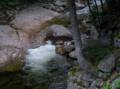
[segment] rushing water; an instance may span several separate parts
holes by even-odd
[[[29,49],[28,51],[28,55],[26,57],[27,61],[26,59],[26,63],[25,67],[28,68],[29,68],[30,71],[34,73],[38,72],[37,73],[39,72],[44,73],[42,72],[47,72],[46,65],[49,61],[54,59],[56,57],[55,46],[49,43],[43,46],[41,46],[37,48],[33,49]]]
[[[41,46],[39,47],[34,49],[30,49],[28,50],[28,54],[26,56],[26,61],[25,66],[22,71],[18,73],[14,73],[2,74],[0,76],[0,89],[66,89],[66,85],[67,69],[66,65],[67,63],[65,58],[56,54],[55,51],[55,46],[51,44],[47,44],[43,46]]]

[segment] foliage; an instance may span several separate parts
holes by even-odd
[[[20,5],[32,3],[37,2],[43,3],[44,2],[50,2],[54,0],[0,0],[0,8],[8,8],[13,7],[13,8]]]
[[[114,82],[113,80],[112,89],[120,89],[120,78],[116,79]]]
[[[96,64],[97,63],[107,55],[110,53],[112,53],[110,52],[114,49],[112,47],[99,45],[96,45],[88,47],[83,50],[83,53],[87,60],[88,59],[90,61],[94,62]]]
[[[24,0],[0,0],[0,4],[1,8],[5,8],[14,7],[21,4],[26,2],[27,0],[22,1]]]
[[[111,85],[109,83],[105,83],[102,88],[103,89],[111,89]]]
[[[120,32],[118,32],[115,37],[116,38],[120,38]]]

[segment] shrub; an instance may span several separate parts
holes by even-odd
[[[102,88],[103,89],[111,89],[111,85],[109,83],[105,83]]]
[[[120,78],[116,79],[115,81],[113,81],[112,85],[112,89],[120,89]]]
[[[95,46],[91,46],[84,49],[83,52],[83,53],[87,60],[88,60],[96,64],[97,63],[107,55],[110,53],[111,53],[112,49],[112,48],[108,46],[106,47],[107,46],[96,45]]]
[[[115,37],[115,38],[119,38],[120,40],[120,32],[118,32]]]

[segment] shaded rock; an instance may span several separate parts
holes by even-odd
[[[60,54],[65,55],[69,55],[69,53],[73,51],[75,48],[74,43],[73,45],[71,41],[57,41],[56,50],[57,53]]]
[[[83,48],[87,46],[88,44],[88,36],[85,34],[81,34],[81,39]]]
[[[100,78],[105,79],[109,78],[111,74],[112,73],[107,73],[99,72],[98,75]]]
[[[89,18],[89,7],[87,6],[83,8],[76,11],[78,19],[82,20],[85,19]],[[63,18],[67,20],[70,20],[70,14],[71,13],[67,12],[65,14],[61,16]]]
[[[75,48],[75,46],[73,45],[67,45],[69,46],[65,46],[66,53],[67,51],[68,53],[74,50]]]
[[[89,7],[87,6],[82,9],[80,10],[77,10],[77,15],[81,17],[81,16],[85,15],[83,16],[88,16],[89,14]]]
[[[71,37],[71,34],[68,28],[63,27],[65,26],[59,25],[53,25],[47,28],[48,30],[47,36],[48,34],[50,36],[51,35],[55,37]]]
[[[98,70],[104,71],[102,72],[108,73],[112,71],[112,70],[115,66],[115,59],[116,59],[114,55],[112,54],[107,56],[99,63],[98,68],[100,69]]]
[[[91,85],[91,86],[102,87],[104,82],[102,79],[97,79],[94,81],[93,82]]]
[[[118,60],[117,58],[116,65],[116,69],[119,73],[120,71],[120,57]]]
[[[81,9],[85,8],[85,4],[82,4],[78,2],[75,3],[76,5],[77,10],[81,10]]]
[[[112,84],[112,88],[110,89],[119,89],[120,87],[120,77],[119,77],[113,81]]]
[[[90,84],[94,81],[94,77],[91,75],[83,72],[82,77],[81,76],[82,80],[83,80],[89,83]]]
[[[101,89],[95,86],[92,86],[88,89]]]
[[[0,11],[0,24],[7,24],[7,22],[9,18],[8,16],[5,15],[7,14],[3,13],[5,12],[0,9],[1,13]]]
[[[53,25],[51,26],[50,26],[43,30],[37,33],[34,39],[34,42],[38,44],[42,44],[46,42],[45,41],[51,40],[54,44],[57,44],[62,41],[62,42],[67,40],[71,40],[72,39],[71,34],[68,29],[61,25]]]
[[[90,30],[90,35],[92,39],[97,40],[99,35],[99,34],[96,29],[95,26],[91,26],[89,30]]]
[[[63,0],[55,0],[54,4],[57,6],[65,6],[66,4],[67,3]]]
[[[116,47],[120,47],[120,39],[118,38],[114,38],[114,44]]]
[[[66,89],[66,85],[63,83],[54,83],[50,85],[49,88],[50,89]]]
[[[29,33],[35,32],[40,30],[40,29],[45,22],[52,19],[53,18],[59,15],[59,14],[50,10],[48,10],[44,8],[43,8],[38,4],[34,4],[36,5],[33,5],[21,11],[16,15],[14,20],[13,21],[12,20],[10,24],[15,28],[25,31]]]
[[[66,50],[65,50],[64,46],[60,45],[57,45],[56,48],[56,53],[61,55],[65,55],[66,54]]]
[[[73,51],[69,53],[69,56],[72,58],[76,58],[75,51]]]
[[[55,42],[55,45],[64,45],[64,41],[60,40],[59,40]]]

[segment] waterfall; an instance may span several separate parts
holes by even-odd
[[[46,66],[46,65],[49,61],[54,59],[56,55],[55,48],[54,44],[53,46],[49,41],[47,44],[34,49],[28,49],[28,54],[26,56],[26,65],[25,66],[27,69],[28,67],[31,72],[37,72],[35,73],[42,72],[46,72],[47,71]]]

